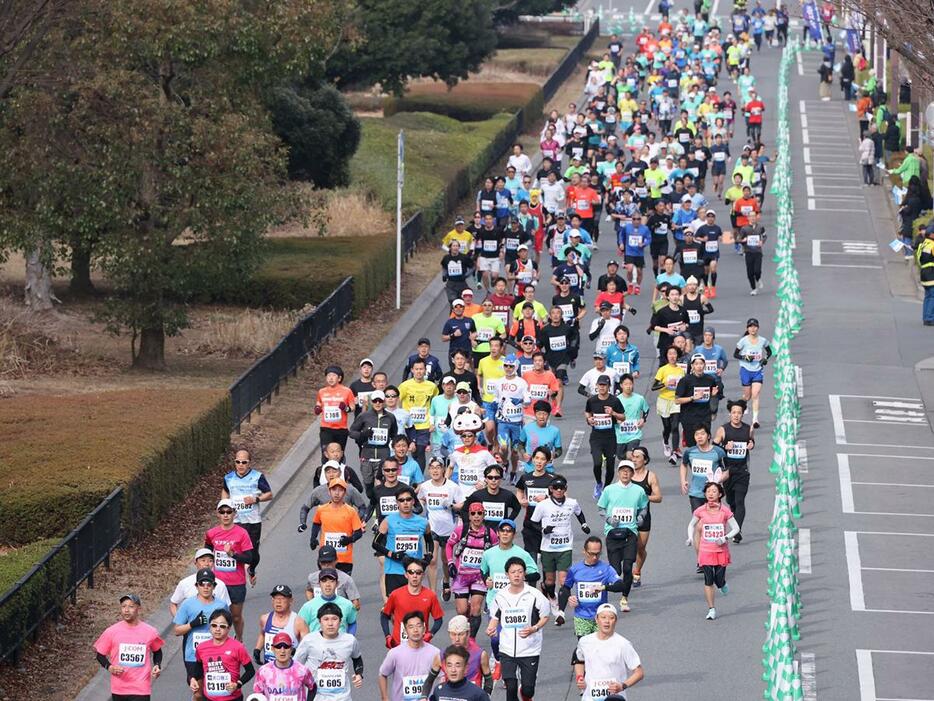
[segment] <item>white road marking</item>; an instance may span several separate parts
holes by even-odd
[[[868,210],[861,208],[846,209],[822,207],[818,208],[814,199],[808,199],[808,209],[812,211],[828,212],[852,214],[868,214]],[[848,266],[839,265],[835,266],[827,266],[830,267],[878,267],[876,266]]]
[[[805,130],[808,126],[808,118],[806,114],[802,112],[800,116],[801,126]]]
[[[915,569],[895,568],[873,567],[863,567],[863,571],[882,571],[891,572],[914,573],[934,573],[934,569]]]
[[[855,649],[858,672],[860,695],[860,701],[877,701],[875,683],[872,662],[872,651],[863,649]]]
[[[643,13],[642,12],[643,16],[647,17],[650,15],[651,11],[652,8],[655,3],[655,0],[648,0],[648,4],[647,4]]]
[[[798,441],[796,448],[797,455],[798,469],[799,473],[808,474],[808,455],[806,445],[806,440],[803,439]]]
[[[803,697],[804,701],[816,701],[817,697],[815,654],[811,653],[806,653],[802,652],[800,655],[800,673]]]
[[[811,555],[811,533],[809,528],[799,528],[798,533],[798,550],[799,572],[802,574],[812,574]]]
[[[795,365],[796,384],[797,390],[797,395],[800,400],[804,397],[804,392],[803,371],[800,365]]]
[[[851,484],[860,485],[886,487],[924,488],[934,488],[934,484],[924,484],[904,483],[882,482],[858,481],[852,481]]]
[[[856,453],[848,453],[847,455],[855,457],[888,458],[886,459],[917,460],[921,459],[926,460],[934,460],[934,457],[918,456],[889,455],[887,454],[882,455],[878,454]]]
[[[838,463],[839,481],[841,496],[841,508],[843,513],[855,513],[854,499],[849,461],[849,456],[846,454],[837,454]]]
[[[903,402],[893,401],[873,401],[872,403],[874,407],[888,407],[906,409],[916,409],[920,410],[924,408],[923,402],[919,400],[920,401],[907,401]]]
[[[804,76],[804,73],[802,59],[802,54],[798,51],[797,56],[797,71],[799,76]],[[801,102],[803,107],[803,99]]]
[[[584,430],[575,430],[572,438],[569,444],[567,452],[564,457],[563,462],[564,465],[573,465],[575,462],[578,454],[582,445],[585,432]]]
[[[809,144],[809,136],[808,129],[806,128],[802,128],[801,133],[801,137],[803,145],[804,144]]]
[[[885,409],[875,409],[875,415],[900,416],[919,417],[923,417],[926,415],[922,412],[909,410]]]
[[[837,444],[847,444],[841,401],[840,402],[841,395],[828,395],[834,428],[835,438]],[[818,262],[819,260],[819,252],[818,254]]]
[[[811,162],[811,157],[810,148],[806,147],[802,148],[803,154],[803,159],[806,164]]]
[[[914,425],[927,427],[927,423],[926,419],[921,419],[905,417],[879,416],[877,420],[890,423],[895,422],[902,423],[908,425]]]
[[[850,602],[852,611],[866,611],[861,574],[861,564],[858,543],[858,536],[856,532],[849,531],[845,531],[844,536],[845,546],[850,592]]]

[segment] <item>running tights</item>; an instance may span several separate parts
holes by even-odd
[[[763,254],[760,252],[755,252],[747,251],[745,255],[745,261],[747,277],[752,290],[755,290],[762,275],[762,266]]]
[[[725,578],[726,570],[726,566],[716,565],[705,565],[702,568],[704,574],[705,586],[717,586],[717,588],[722,589],[726,582]]]
[[[704,283],[705,287],[709,284],[714,287],[716,287],[718,279],[718,274],[715,270],[714,272],[704,274]]]
[[[609,563],[621,578],[623,583],[622,595],[628,597],[633,583],[633,566],[637,555],[638,543],[638,534],[630,531],[624,539],[607,537],[607,555]]]
[[[745,499],[748,491],[750,479],[750,475],[748,471],[738,471],[735,475],[731,474],[730,478],[725,482],[725,496],[737,522],[741,530],[745,516]]]
[[[614,431],[610,430],[593,431],[590,440],[590,445],[593,462],[593,473],[595,483],[600,483],[606,486],[612,483],[615,471],[616,440]],[[604,438],[603,433],[610,434]]]
[[[663,431],[663,443],[669,443],[669,438],[672,450],[678,451],[680,444],[680,440],[679,423],[680,417],[679,413],[673,413],[668,417],[662,417]]]

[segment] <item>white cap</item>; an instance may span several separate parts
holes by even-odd
[[[381,390],[376,390],[370,393],[369,397],[371,401],[375,399],[381,399],[385,400],[385,393]]]
[[[323,464],[322,469],[323,470],[327,468],[332,467],[340,471],[341,467],[339,462],[335,460],[328,460]]]
[[[698,280],[695,276],[691,275],[685,282],[687,283],[685,284],[699,284]]]
[[[692,200],[691,196],[686,194],[681,198],[682,203],[685,202],[691,202]]]
[[[372,367],[376,366],[370,358],[365,358],[360,361],[359,365],[361,368],[364,364],[368,364]]]
[[[214,556],[213,551],[207,548],[202,547],[197,550],[194,556],[195,561],[201,557],[208,556]]]
[[[450,376],[445,376],[442,380],[441,385],[449,383],[456,384],[456,380],[454,377]]]
[[[712,209],[707,209],[705,213],[706,214],[714,214],[715,216],[716,212]]]
[[[457,298],[459,299],[455,299],[452,303],[452,307],[455,306],[460,305],[466,308],[466,304],[463,299]]]
[[[611,613],[618,618],[618,612],[616,608],[613,604],[609,603],[604,603],[599,606],[596,611],[596,615],[606,612]]]
[[[529,250],[529,246],[526,244],[520,244],[517,248],[517,250]]]
[[[230,508],[236,510],[233,503],[232,499],[222,499],[217,503],[216,510],[220,510],[220,509],[225,507]]]

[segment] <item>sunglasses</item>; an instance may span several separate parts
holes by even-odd
[[[214,587],[216,583],[212,581],[202,581],[197,583],[197,586],[209,586]]]
[[[486,477],[487,480],[497,481],[502,479],[502,476],[492,475]]]
[[[399,469],[393,468],[384,468],[383,471],[384,474],[389,473],[397,473]]]
[[[394,394],[386,394],[386,398],[396,398],[400,395]]]
[[[287,643],[281,643],[271,646],[276,649],[287,649],[291,648],[291,645]]]
[[[552,489],[557,490],[565,490],[568,488],[565,486],[552,486]]]
[[[218,510],[218,513],[224,515],[229,515],[234,513],[233,509],[225,508],[223,509]]]
[[[248,460],[234,460],[235,464],[242,465],[249,464],[250,461]]]
[[[211,623],[209,628],[216,629],[228,629],[230,625],[224,624],[219,624]]]
[[[406,570],[406,573],[410,575],[421,575],[423,574],[423,570]]]
[[[460,394],[469,394],[469,391],[467,390],[457,390],[457,393]]]
[[[373,403],[381,402],[380,403],[384,402],[384,399],[382,398],[372,398],[371,401]]]
[[[398,503],[403,503],[412,502],[415,500],[414,499],[410,497],[405,497],[401,498],[397,498]]]

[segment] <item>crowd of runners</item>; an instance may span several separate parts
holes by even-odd
[[[270,486],[245,449],[238,452],[216,503],[217,522],[194,557],[196,573],[180,581],[170,601],[175,635],[184,639],[184,668],[162,670],[162,638],[140,618],[140,597],[121,597],[121,618],[95,642],[98,661],[111,675],[114,700],[147,699],[159,674],[185,675],[193,700],[233,701],[243,698],[271,701],[374,699],[385,701],[482,701],[502,684],[508,701],[533,699],[546,628],[570,625],[578,641],[561,661],[584,699],[622,700],[645,673],[636,649],[614,630],[645,580],[653,511],[664,496],[650,456],[678,475],[687,545],[696,552],[687,577],[702,575],[706,620],[717,620],[716,594],[726,594],[730,544],[740,543],[764,369],[772,352],[754,317],[734,347],[721,346],[713,325],[721,256],[743,255],[751,296],[762,290],[762,262],[768,236],[760,220],[770,157],[761,137],[766,108],[754,78],[756,52],[787,35],[787,13],[740,7],[722,29],[701,2],[695,15],[682,10],[625,42],[615,36],[587,74],[584,102],[550,114],[541,134],[539,166],[517,144],[502,176],[489,179],[477,194],[474,216],[458,219],[443,240],[442,270],[451,314],[439,331],[446,347],[439,351],[424,337],[415,344],[400,377],[390,377],[363,357],[351,380],[339,366],[329,367],[312,406],[320,424],[321,464],[297,519],[303,559],[309,545],[318,564],[300,592],[260,567],[261,503],[273,498]],[[557,467],[566,443],[560,425],[567,391],[584,395],[594,483],[574,485]],[[354,563],[375,554],[382,569],[379,601],[363,601],[354,576]],[[356,627],[381,625],[386,650],[379,660],[364,656]],[[258,618],[243,615],[247,589],[259,583],[270,590],[269,605]],[[592,254],[601,246],[614,252],[604,271],[591,268]],[[594,499],[601,522],[588,524],[580,501]],[[638,378],[649,378],[650,398],[634,391]]]

